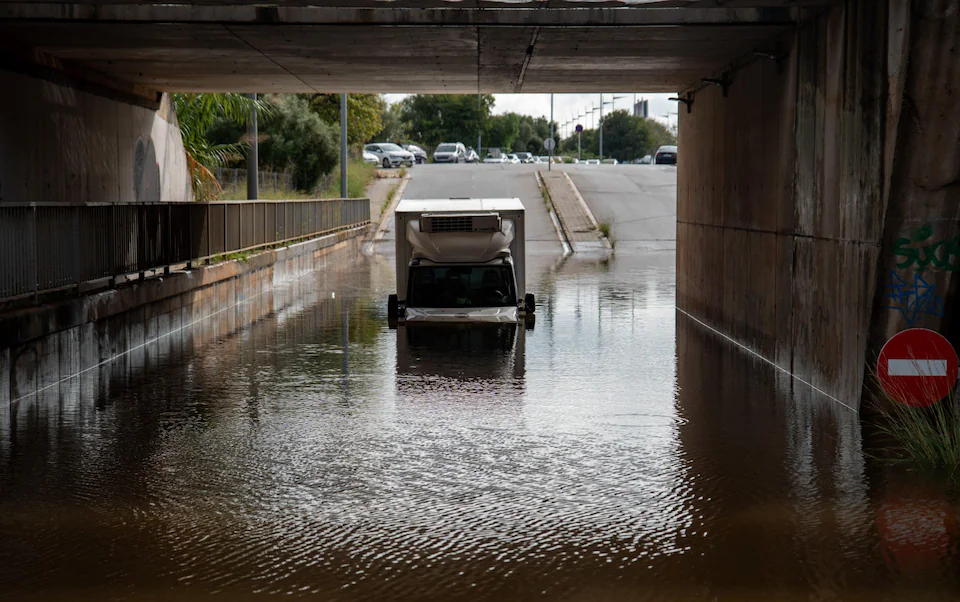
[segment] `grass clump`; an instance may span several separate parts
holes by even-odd
[[[545,184],[542,180],[538,174],[537,178],[543,201],[548,210],[553,210],[552,203],[549,193]]]
[[[235,260],[245,264],[253,254],[253,251],[241,251],[225,254],[222,253],[215,255],[209,259],[208,263],[212,265],[223,262]]]
[[[910,400],[906,403],[895,400],[879,386],[879,379],[874,375],[876,393],[872,400],[872,405],[877,415],[876,431],[895,442],[893,459],[910,462],[923,470],[947,473],[952,478],[960,477],[960,410],[960,401],[955,391],[942,400],[925,407],[923,401]]]
[[[348,165],[348,177],[347,186],[348,198],[363,198],[366,194],[366,189],[371,180],[376,177],[377,167],[359,160],[352,160]],[[322,179],[319,192],[319,198],[341,198],[340,181],[340,169],[339,164],[330,175]]]
[[[380,214],[382,215],[388,210],[394,199],[400,187],[400,183],[399,182],[391,187],[381,208]]]
[[[613,231],[610,222],[606,220],[598,224],[598,228],[602,235],[610,241],[611,247],[615,247],[615,240],[612,234]]]

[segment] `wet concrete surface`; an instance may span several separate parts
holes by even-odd
[[[529,282],[539,301],[535,328],[389,329],[385,301],[394,286],[392,243],[344,268],[308,276],[277,292],[298,302],[233,336],[216,337],[197,353],[187,339],[152,350],[145,368],[134,373],[118,363],[69,382],[53,397],[11,407],[0,419],[0,591],[3,600],[139,600],[260,599],[277,596],[330,600],[704,600],[952,600],[960,596],[956,496],[929,479],[871,461],[862,441],[859,415],[809,390],[675,311],[674,253],[619,250],[610,261],[559,260],[559,244],[545,240],[531,244]],[[407,192],[448,190],[425,171],[415,173]]]

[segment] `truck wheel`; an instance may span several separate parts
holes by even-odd
[[[396,320],[399,316],[398,297],[395,293],[388,296],[388,318],[392,320]]]
[[[527,293],[524,298],[524,310],[528,313],[535,313],[535,296],[531,293]]]

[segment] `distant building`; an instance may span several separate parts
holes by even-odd
[[[633,116],[638,117],[649,118],[649,101],[645,99],[639,101],[634,104],[633,111]]]

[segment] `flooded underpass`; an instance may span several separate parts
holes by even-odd
[[[296,281],[274,294],[292,300],[284,309],[231,336],[213,334],[199,347],[188,330],[146,349],[142,370],[117,362],[67,382],[53,395],[12,406],[0,426],[0,589],[4,600],[195,600],[214,594],[229,600],[259,599],[272,594],[327,600],[947,600],[959,597],[957,501],[947,489],[915,474],[871,460],[863,445],[859,414],[809,389],[675,310],[675,252],[624,249],[608,260],[562,258],[547,228],[530,227],[528,286],[538,298],[534,327],[389,328],[385,297],[395,289],[389,238],[373,256]]]

